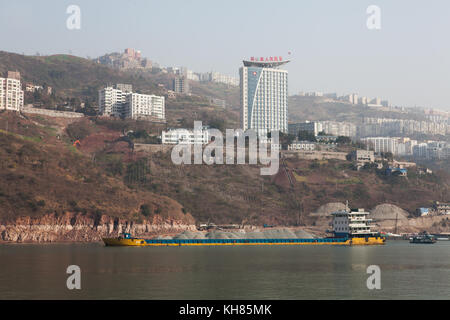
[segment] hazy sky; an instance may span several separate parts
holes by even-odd
[[[105,53],[120,51],[129,46],[140,49],[143,55],[165,66],[186,66],[190,69],[201,72],[214,70],[237,77],[243,58],[254,56],[287,56],[290,50],[292,62],[285,67],[289,70],[289,94],[295,94],[301,91],[316,91],[359,94],[371,97],[379,96],[395,105],[435,107],[450,110],[450,1],[446,0],[340,0],[289,0],[221,0],[170,0],[158,1],[140,0],[128,1],[40,0],[0,1],[0,50],[29,54],[43,54],[70,53],[80,56],[96,57]],[[81,7],[81,30],[66,29],[66,9],[71,3]],[[365,26],[368,15],[365,11],[369,5],[378,5],[381,10],[381,30],[370,30]]]

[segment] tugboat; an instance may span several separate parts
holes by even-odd
[[[433,244],[437,241],[434,236],[431,235],[425,231],[418,235],[411,238],[410,239],[410,243],[419,244]]]

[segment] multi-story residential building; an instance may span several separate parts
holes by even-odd
[[[365,118],[362,125],[358,129],[358,133],[360,137],[375,136],[409,135],[417,133],[435,135],[445,135],[450,133],[450,125],[444,121],[423,121],[399,119],[373,118]]]
[[[375,153],[385,153],[389,152],[395,155],[397,152],[398,139],[396,138],[384,137],[371,137],[367,138],[361,139],[368,144],[373,147]]]
[[[325,132],[327,135],[342,136],[351,137],[355,137],[357,133],[357,128],[354,124],[347,122],[325,121],[320,121],[321,131]]]
[[[124,105],[126,101],[126,95],[128,94],[121,90],[111,87],[107,87],[99,90],[99,113],[102,115],[120,117],[123,115],[124,109]]]
[[[184,129],[180,128],[176,129],[171,129],[167,131],[163,131],[161,136],[162,144],[202,144],[202,145],[206,144],[210,141],[208,128],[207,126],[203,126],[201,131],[196,132],[193,130]]]
[[[173,81],[173,91],[177,93],[187,94],[190,92],[189,83],[188,79],[186,77],[182,76],[176,76]]]
[[[399,140],[397,148],[397,154],[403,156],[411,156],[413,153],[413,147],[418,144],[416,140],[412,140],[408,138],[403,138]]]
[[[316,122],[307,121],[300,123],[293,123],[288,125],[288,133],[296,136],[302,131],[305,131],[310,133],[316,136],[322,131],[322,126],[320,122]]]
[[[106,87],[106,88],[99,90],[99,111],[101,115],[113,116],[118,117],[137,119],[142,118],[155,118],[163,120],[165,119],[165,100],[163,96],[149,95],[134,93],[130,91],[124,91],[111,87]],[[122,87],[126,90],[130,90],[130,87]]]
[[[413,147],[413,156],[416,158],[427,158],[427,150],[428,146],[427,143],[419,143]]]
[[[19,111],[23,107],[24,101],[24,92],[22,89],[19,72],[12,72],[10,71],[7,78],[0,78],[0,109]]]
[[[240,116],[241,126],[244,131],[250,129],[254,130],[259,136],[266,136],[269,132],[276,131],[287,133],[288,129],[288,104],[287,100],[288,90],[288,71],[279,68],[290,61],[283,61],[281,57],[272,57],[265,60],[252,58],[248,60],[243,61],[244,66],[240,68],[240,82],[241,112]]]
[[[128,93],[123,107],[123,117],[126,118],[136,119],[145,118],[155,117],[159,119],[165,119],[164,96],[149,95],[134,93]]]

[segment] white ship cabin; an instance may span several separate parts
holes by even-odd
[[[369,212],[367,212],[363,209],[351,209],[351,210],[347,208],[346,210],[337,211],[332,213],[333,217],[332,228],[333,226],[333,232],[336,237],[371,236],[375,234],[375,232],[371,232],[370,224],[372,220],[368,218]]]

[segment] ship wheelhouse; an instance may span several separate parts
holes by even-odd
[[[372,219],[368,218],[369,212],[367,212],[363,209],[349,209],[348,207],[344,210],[337,211],[332,213],[333,217],[332,228],[333,226],[333,232],[336,237],[370,237],[375,235],[377,233],[371,231],[371,225]]]

